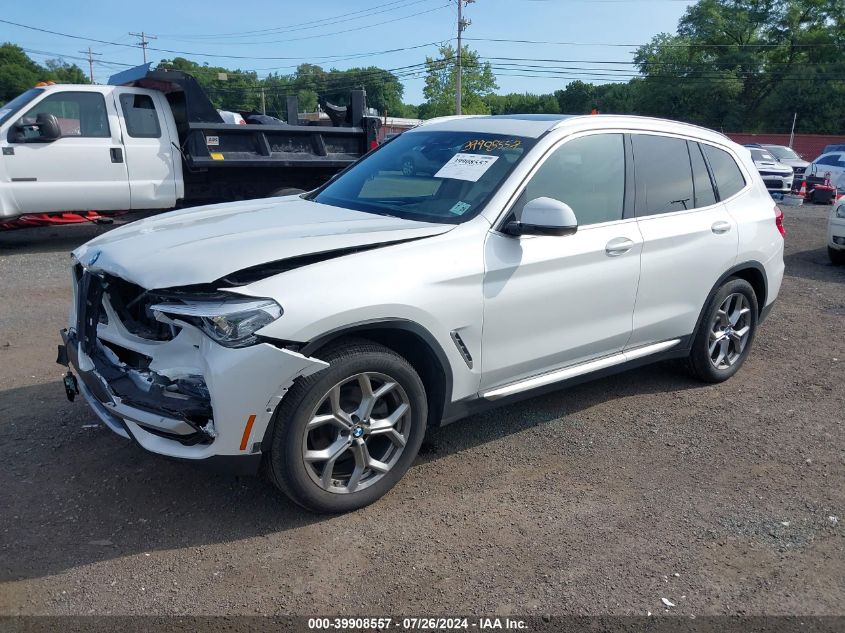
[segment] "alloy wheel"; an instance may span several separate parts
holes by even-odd
[[[710,361],[716,369],[726,369],[734,365],[742,355],[748,341],[751,330],[751,307],[748,299],[743,293],[732,293],[724,300],[712,319],[708,346]]]
[[[409,398],[400,384],[390,376],[375,372],[365,372],[351,376],[333,386],[322,398],[312,412],[303,437],[302,456],[308,473],[313,482],[325,490],[333,493],[348,494],[367,488],[383,478],[399,460],[408,441],[411,429],[411,408]]]

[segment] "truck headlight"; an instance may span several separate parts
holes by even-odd
[[[259,340],[254,333],[276,320],[283,314],[282,308],[273,299],[234,299],[205,301],[199,300],[186,300],[180,303],[162,303],[151,306],[152,312],[176,317],[199,328],[212,339],[223,346],[234,348],[243,348],[254,344]]]

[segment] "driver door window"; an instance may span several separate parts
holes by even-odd
[[[555,150],[544,162],[525,187],[514,208],[515,215],[519,217],[526,203],[540,197],[548,197],[566,203],[573,209],[580,227],[622,219],[623,213],[625,186],[625,154],[622,134],[595,134],[571,140]]]
[[[35,122],[39,114],[53,114],[56,118],[63,137],[107,138],[111,136],[105,102],[102,94],[87,92],[61,92],[46,97],[22,116],[19,122],[25,124],[30,124]],[[38,137],[37,129],[26,133]]]

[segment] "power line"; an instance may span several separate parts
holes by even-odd
[[[606,47],[637,48],[650,45],[651,43],[640,44],[628,43],[579,42],[565,41],[544,41],[498,38],[465,38],[469,41],[476,41],[500,43],[515,43],[520,44],[543,45],[587,46]],[[691,43],[660,43],[659,46],[678,48],[774,48],[783,46],[783,44],[729,44]],[[797,48],[842,48],[839,44],[792,44],[791,46]]]
[[[255,40],[258,38],[320,28],[367,18],[380,14],[406,8],[414,5],[434,1],[432,0],[413,0],[412,2],[375,11],[363,10],[334,16],[318,20],[282,27],[253,32],[244,32],[240,34],[231,34],[218,36],[202,35],[162,36],[169,40],[194,42],[206,40],[211,38],[215,40],[215,44],[233,45],[260,45],[279,42],[271,40]],[[220,42],[220,39],[232,39],[249,38],[254,41],[238,42]],[[401,3],[393,2],[387,4],[396,5]]]
[[[242,37],[266,34],[272,34],[294,30],[299,30],[299,27],[330,21],[335,24],[343,18],[360,14],[364,14],[371,15],[401,8],[432,0],[418,0],[405,4],[408,0],[393,0],[393,1],[364,9],[320,19],[312,20],[283,27],[275,27],[267,29],[213,34],[199,34],[191,37],[204,39],[208,38],[235,37]],[[178,35],[163,35],[161,36],[170,39],[178,39]],[[381,11],[373,11],[373,10],[390,6],[394,8]]]
[[[280,56],[250,56],[213,53],[206,53],[177,50],[147,46],[147,50],[191,57],[204,57],[251,60],[298,60],[302,57]],[[132,44],[103,40],[96,38],[66,33],[19,23],[0,18],[0,23],[6,24],[29,30],[67,38],[102,44],[104,45],[137,48],[138,44]],[[337,56],[311,56],[311,59],[331,59]],[[446,4],[431,10],[438,10],[450,5]],[[414,15],[422,15],[426,11]],[[405,16],[401,19],[415,16]],[[351,29],[348,31],[354,31],[360,29]],[[338,33],[332,33],[327,35],[333,35]],[[377,24],[369,26],[377,26]]]

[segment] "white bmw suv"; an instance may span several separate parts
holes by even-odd
[[[782,215],[769,196],[748,151],[712,130],[638,116],[536,116],[453,117],[431,121],[386,143],[316,191],[306,194],[176,211],[121,227],[92,240],[73,252],[72,273],[75,300],[58,359],[71,367],[64,382],[70,398],[80,390],[99,418],[115,432],[161,455],[256,473],[262,463],[271,481],[298,503],[314,511],[341,512],[368,505],[391,489],[414,461],[427,427],[453,422],[480,409],[664,358],[686,358],[693,374],[712,383],[730,378],[747,358],[756,330],[778,295],[784,269]],[[430,148],[441,163],[432,173],[404,173],[402,161],[413,148]]]

